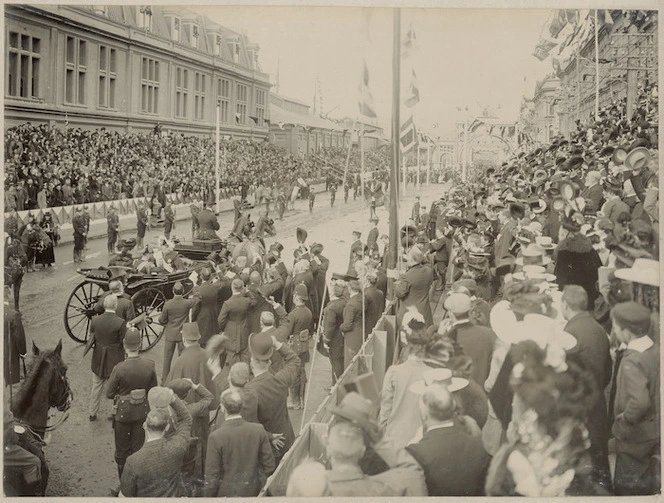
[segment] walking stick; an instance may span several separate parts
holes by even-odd
[[[320,307],[319,319],[317,327],[314,348],[314,352],[311,363],[310,372],[310,377],[313,373],[314,365],[318,351],[317,352],[318,341],[320,337],[323,311],[323,303],[328,289],[326,281],[325,285]],[[301,422],[300,430],[301,432],[303,428],[305,423],[305,417],[311,386],[307,386],[307,389],[306,389]],[[306,372],[305,375],[306,378]]]

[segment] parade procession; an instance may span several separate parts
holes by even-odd
[[[201,497],[652,496],[661,494],[658,29],[656,3],[651,10],[610,9],[391,7],[5,4],[4,199],[3,491],[6,497]]]

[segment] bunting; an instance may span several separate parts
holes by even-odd
[[[415,32],[411,24],[407,33],[402,43],[402,57],[409,58],[416,49],[417,40]]]
[[[552,50],[558,43],[550,40],[540,40],[538,44],[535,48],[533,54],[539,61],[544,61],[549,55]]]

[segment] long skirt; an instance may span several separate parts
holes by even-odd
[[[50,245],[36,251],[35,264],[48,265],[55,263],[54,250],[53,246],[51,243]]]

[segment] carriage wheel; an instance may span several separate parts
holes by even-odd
[[[153,287],[149,287],[141,290],[134,294],[131,299],[137,316],[144,313],[146,314],[146,323],[144,327],[141,331],[141,346],[140,351],[144,352],[154,347],[160,339],[163,333],[164,327],[157,322],[163,309],[166,299],[161,290]]]
[[[71,293],[67,301],[64,313],[64,323],[66,331],[71,338],[77,342],[82,343],[86,343],[89,337],[91,321],[96,314],[94,308],[103,292],[103,288],[99,284],[85,281],[77,286]]]

